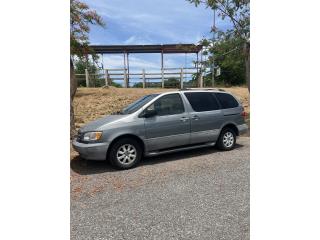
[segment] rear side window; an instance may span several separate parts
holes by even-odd
[[[239,103],[237,101],[232,95],[224,93],[215,93],[215,94],[219,101],[223,109],[232,108],[238,107],[239,105]]]
[[[217,110],[219,109],[219,105],[215,97],[209,92],[196,92],[190,93],[192,92],[188,93],[184,93],[192,107],[194,111],[199,112],[208,111]]]

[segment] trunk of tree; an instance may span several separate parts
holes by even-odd
[[[77,88],[77,80],[76,80],[74,71],[74,67],[71,57],[70,60],[70,138],[72,139],[76,133],[75,123],[74,114],[73,101]]]
[[[247,42],[244,44],[245,66],[245,71],[246,71],[245,73],[247,85],[249,93],[250,93],[250,44],[251,43]]]

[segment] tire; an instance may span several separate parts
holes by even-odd
[[[236,134],[234,130],[230,128],[223,128],[221,132],[217,143],[217,147],[221,150],[226,151],[232,150],[235,146],[236,142]]]
[[[141,159],[142,154],[142,150],[141,146],[135,139],[129,138],[122,138],[117,141],[113,144],[112,144],[108,157],[111,163],[115,168],[122,169],[128,169],[134,167],[138,164]]]

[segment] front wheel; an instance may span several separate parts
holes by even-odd
[[[142,152],[141,146],[140,145],[136,140],[129,138],[125,138],[118,140],[116,143],[112,145],[109,155],[110,161],[114,167],[121,169],[128,169],[137,165],[141,158]]]
[[[227,151],[233,149],[236,143],[236,135],[234,131],[230,128],[226,128],[222,130],[217,143],[217,147],[222,150]]]

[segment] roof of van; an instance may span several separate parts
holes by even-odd
[[[186,89],[172,90],[167,89],[169,90],[165,92],[159,92],[155,94],[160,95],[162,95],[161,96],[169,94],[176,93],[197,92],[216,92],[225,93],[233,95],[229,92],[225,91],[224,89],[210,88],[190,88]]]
[[[225,91],[224,89],[216,88],[185,88],[183,89],[178,90],[181,91],[208,91],[221,92],[225,92]]]
[[[208,92],[206,91],[215,92],[224,92],[229,93],[227,92],[223,89],[213,88],[184,88],[186,89],[173,90],[169,90],[166,92],[157,93],[159,94],[176,93],[183,92]]]

